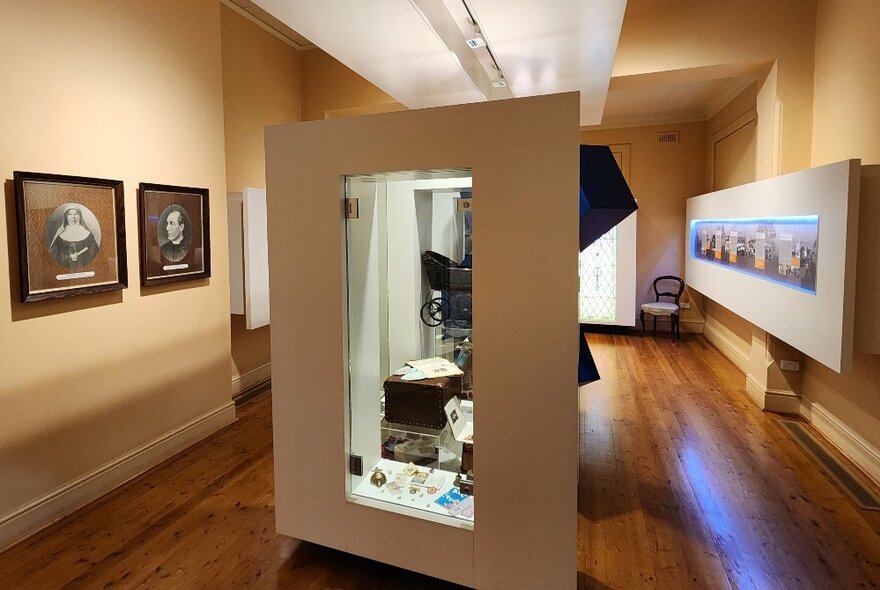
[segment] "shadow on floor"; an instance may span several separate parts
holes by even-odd
[[[461,586],[346,553],[307,542],[298,542],[285,564],[278,569],[276,588],[312,588],[312,587],[366,590],[465,590]],[[434,559],[438,556],[426,555],[425,559]],[[455,567],[455,563],[450,563],[449,567]]]
[[[604,584],[585,573],[579,571],[577,575],[577,586],[578,590],[611,590],[611,587]]]

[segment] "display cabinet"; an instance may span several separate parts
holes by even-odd
[[[571,338],[577,306],[578,202],[578,101],[576,93],[280,126],[267,129],[267,172],[272,322],[273,400],[277,528],[281,533],[469,586],[483,588],[575,588],[576,579],[578,415],[577,378],[578,349]]]
[[[347,201],[345,220],[345,277],[347,304],[350,420],[349,445],[350,501],[380,500],[379,508],[399,513],[402,508],[419,510],[418,516],[465,527],[474,521],[472,440],[461,441],[463,429],[473,432],[473,282],[471,179],[468,169],[346,176],[343,184]]]

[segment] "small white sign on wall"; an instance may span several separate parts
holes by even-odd
[[[229,193],[227,197],[229,234],[230,288],[231,314],[245,314],[247,329],[255,329],[269,324],[269,288],[266,189],[247,187],[241,193]]]

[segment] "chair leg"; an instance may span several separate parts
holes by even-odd
[[[675,325],[676,337],[676,341],[680,341],[680,317],[677,313],[674,317],[675,317]]]
[[[656,332],[657,324],[656,324],[658,316],[654,315],[652,315],[652,334],[655,338],[656,336]]]
[[[642,336],[646,335],[645,334],[645,312],[641,310],[640,317],[642,329]]]

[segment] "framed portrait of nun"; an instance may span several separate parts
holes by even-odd
[[[141,270],[141,285],[147,286],[182,281],[210,278],[209,189],[145,183],[139,183],[139,227]]]
[[[122,181],[62,175],[15,171],[14,186],[18,235],[20,292],[22,302],[31,302],[120,289],[127,287],[127,273],[124,220],[124,194]]]

